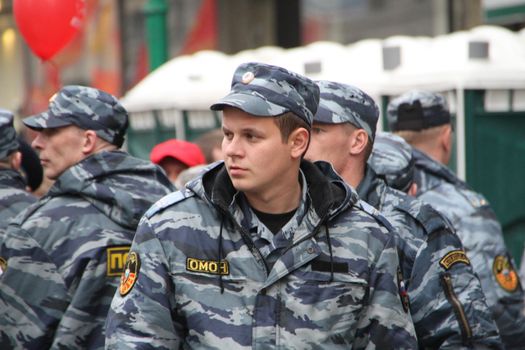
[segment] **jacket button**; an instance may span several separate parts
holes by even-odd
[[[314,248],[312,247],[308,247],[307,250],[308,255],[309,254],[313,254],[314,252]]]

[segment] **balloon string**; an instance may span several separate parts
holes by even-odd
[[[44,61],[44,63],[48,62],[47,67],[47,75],[50,82],[52,86],[54,91],[58,91],[59,90],[61,85],[60,76],[60,71],[58,66],[51,60],[47,60],[49,61]]]

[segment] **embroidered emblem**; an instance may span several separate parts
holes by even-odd
[[[406,286],[404,280],[403,275],[400,268],[398,267],[397,271],[397,275],[399,294],[402,305],[405,312],[408,313],[410,306],[410,301]]]
[[[493,265],[493,273],[495,278],[497,282],[504,290],[508,292],[512,292],[516,291],[519,285],[519,280],[518,275],[511,262],[507,256],[498,255],[495,258]]]
[[[140,267],[140,258],[136,252],[131,251],[128,255],[124,269],[124,271],[121,276],[121,279],[119,288],[119,292],[121,296],[127,295],[131,290],[135,284],[137,280]]]
[[[457,263],[464,263],[468,265],[470,265],[470,261],[463,250],[455,250],[448,253],[441,259],[439,263],[445,270],[449,270],[451,267]]]
[[[128,254],[130,249],[129,245],[125,246],[120,246],[110,247],[106,249],[107,257],[107,277],[115,277],[121,276],[124,271],[124,268]]]
[[[213,260],[204,260],[193,258],[188,257],[186,261],[186,267],[187,271],[198,272],[217,275],[229,275],[229,266],[228,262],[224,260],[220,262]]]

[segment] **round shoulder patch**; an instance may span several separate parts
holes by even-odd
[[[119,288],[119,292],[121,296],[125,296],[131,291],[137,280],[140,267],[140,258],[136,252],[130,251],[127,257],[123,272],[121,276],[120,284]]]
[[[493,273],[495,278],[497,282],[501,288],[508,292],[512,292],[516,291],[519,285],[519,280],[518,275],[511,262],[507,256],[497,255],[494,260],[493,267]]]

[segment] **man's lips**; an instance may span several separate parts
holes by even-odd
[[[228,167],[230,175],[233,176],[240,175],[248,170],[244,168],[237,166],[233,165]]]

